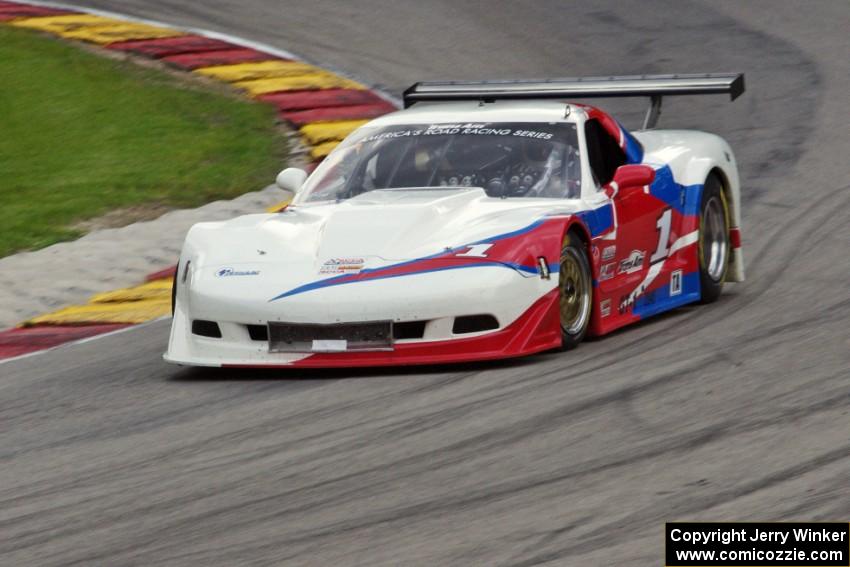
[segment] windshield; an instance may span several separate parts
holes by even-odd
[[[492,197],[576,198],[580,196],[581,171],[575,124],[567,123],[468,123],[464,124],[400,125],[381,128],[363,128],[351,136],[321,164],[310,178],[299,197],[300,202],[309,202],[347,199],[375,189],[422,187],[481,187]]]

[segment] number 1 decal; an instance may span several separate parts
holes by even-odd
[[[655,251],[650,258],[650,265],[668,257],[669,249],[668,245],[671,227],[672,210],[667,208],[658,219],[656,225],[659,235],[657,247]]]
[[[463,253],[456,254],[456,256],[467,257],[487,257],[487,251],[494,245],[490,243],[486,243],[484,244],[479,244],[469,245],[467,251]]]

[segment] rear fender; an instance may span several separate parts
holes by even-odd
[[[686,165],[685,170],[680,182],[686,187],[695,187],[694,191],[686,191],[686,206],[688,211],[698,214],[701,202],[703,185],[710,174],[714,174],[720,179],[729,209],[732,256],[726,281],[735,282],[740,282],[745,280],[744,262],[741,243],[741,206],[740,187],[738,174],[733,153],[725,142],[718,138],[719,151],[705,157],[690,159]]]

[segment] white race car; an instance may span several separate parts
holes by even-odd
[[[727,93],[734,99],[743,92],[743,75],[732,74],[459,83],[418,83],[405,92],[406,109],[378,118],[350,134],[311,175],[290,167],[278,176],[278,184],[296,194],[290,206],[280,213],[243,216],[229,221],[196,224],[187,235],[175,276],[174,313],[166,360],[185,365],[264,367],[337,367],[439,363],[511,357],[576,345],[588,334],[601,335],[638,320],[689,303],[715,301],[725,281],[742,281],[739,181],[733,152],[721,138],[704,132],[654,129],[663,95]],[[591,97],[648,96],[653,100],[642,130],[631,133],[600,109],[560,100]]]

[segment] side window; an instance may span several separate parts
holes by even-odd
[[[604,186],[611,181],[617,168],[626,163],[626,156],[615,139],[611,137],[608,133],[596,119],[590,119],[585,124],[585,133],[587,144],[588,157],[591,169],[595,179],[600,186]]]

